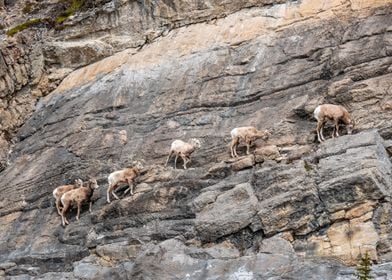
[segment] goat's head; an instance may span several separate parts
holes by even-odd
[[[83,181],[82,180],[78,178],[79,179],[76,179],[74,184],[76,187],[80,187],[83,186]]]
[[[98,186],[97,181],[95,178],[90,178],[88,182],[90,190],[91,189],[95,189],[99,188],[99,184]]]
[[[259,131],[258,135],[261,139],[265,141],[269,139],[268,138],[272,135],[271,134],[269,130],[262,130],[264,131]]]
[[[346,125],[347,132],[348,134],[352,134],[355,124],[355,121],[354,120],[350,118],[348,121],[348,123]]]
[[[134,161],[132,164],[133,168],[135,168],[139,171],[141,171],[144,167],[142,162],[140,161]]]
[[[199,140],[195,138],[191,138],[189,141],[189,145],[190,143],[193,147],[198,148],[202,147],[201,146],[201,144],[200,140]]]

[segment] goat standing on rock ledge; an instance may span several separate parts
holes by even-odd
[[[181,140],[175,140],[172,142],[170,151],[165,165],[166,167],[172,155],[175,154],[175,162],[174,167],[176,170],[177,160],[179,155],[182,159],[184,163],[184,169],[187,169],[186,164],[190,162],[191,161],[190,156],[195,150],[201,147],[201,142],[197,139],[194,138],[190,139],[188,143]]]
[[[91,213],[92,202],[91,200],[94,190],[98,188],[99,186],[97,183],[96,179],[89,179],[85,187],[84,185],[76,189],[71,190],[65,193],[61,197],[61,202],[64,208],[61,210],[62,224],[64,226],[69,223],[65,216],[67,210],[73,204],[77,204],[77,213],[76,220],[79,220],[80,214],[80,209],[83,202],[89,202],[89,212]]]
[[[108,176],[108,180],[109,186],[107,190],[107,203],[110,203],[110,192],[116,199],[120,198],[115,194],[115,190],[120,183],[127,183],[129,187],[125,190],[124,194],[126,194],[130,189],[130,194],[133,195],[133,184],[134,179],[138,176],[140,172],[143,168],[143,165],[139,162],[137,162],[133,167],[129,167],[118,171],[113,172]]]
[[[231,155],[232,158],[238,157],[238,155],[236,149],[240,142],[240,141],[244,141],[246,143],[247,149],[246,154],[249,155],[252,142],[259,138],[263,138],[261,139],[266,140],[271,136],[271,134],[268,130],[260,131],[262,130],[258,130],[254,127],[250,126],[248,127],[244,127],[234,128],[231,132],[232,141],[230,145]]]
[[[78,179],[76,179],[74,184],[72,185],[63,185],[56,188],[55,189],[53,192],[53,196],[55,199],[55,203],[58,214],[61,216],[61,208],[60,201],[63,194],[69,191],[77,188],[83,185],[83,184],[82,180]]]
[[[325,141],[323,134],[323,128],[328,120],[333,121],[334,125],[334,129],[332,133],[332,138],[339,137],[339,121],[342,121],[346,125],[347,133],[351,135],[355,124],[353,120],[348,112],[343,106],[339,105],[328,104],[318,105],[314,111],[314,116],[318,122],[317,125],[317,134],[319,142]]]

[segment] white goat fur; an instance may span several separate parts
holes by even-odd
[[[181,140],[174,140],[171,145],[170,151],[165,165],[166,167],[172,155],[175,154],[175,162],[174,166],[176,170],[176,168],[178,155],[182,158],[184,165],[184,169],[187,169],[186,165],[191,161],[190,156],[195,150],[201,147],[201,144],[199,140],[193,138],[188,141],[190,142],[185,142]]]
[[[56,187],[53,191],[53,196],[55,199],[55,203],[58,214],[61,215],[61,196],[65,193],[69,191],[77,188],[81,186],[82,186],[83,183],[81,179],[76,179],[74,184],[70,185],[62,185],[58,187]]]
[[[232,141],[230,145],[231,155],[233,158],[238,156],[236,149],[241,141],[245,141],[247,149],[246,154],[250,154],[250,147],[255,140],[259,138],[263,138],[261,139],[266,140],[271,136],[271,133],[267,130],[258,130],[254,127],[250,126],[246,127],[240,127],[232,129],[231,133]]]
[[[143,168],[142,163],[138,162],[132,167],[126,168],[118,171],[112,172],[108,177],[108,183],[109,185],[107,191],[107,202],[110,203],[110,192],[116,199],[120,198],[115,194],[115,190],[119,184],[123,183],[128,184],[129,187],[125,190],[124,194],[125,194],[130,190],[131,195],[133,195],[133,189],[134,179],[138,176],[140,172]]]
[[[342,121],[346,125],[347,133],[351,135],[355,124],[353,120],[348,112],[343,106],[339,105],[328,104],[318,105],[314,111],[314,118],[318,121],[317,126],[317,131],[318,141],[321,142],[325,140],[323,133],[323,129],[325,125],[328,120],[334,122],[334,128],[332,134],[332,138],[339,137],[339,121]]]

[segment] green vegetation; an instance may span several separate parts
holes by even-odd
[[[35,8],[33,3],[29,1],[28,0],[25,4],[25,5],[22,10],[22,11],[24,14],[28,14],[32,12],[34,9]]]
[[[25,22],[10,29],[5,33],[9,36],[12,36],[19,32],[24,30],[32,26],[34,26],[39,24],[43,21],[41,19],[37,18],[35,19],[31,19]]]
[[[374,278],[370,275],[372,262],[367,252],[366,252],[365,256],[361,257],[361,260],[358,267],[357,266],[357,271],[355,275],[358,280],[369,280]]]
[[[303,161],[304,165],[304,169],[308,172],[312,171],[313,169],[313,168],[310,163],[309,163],[305,160]]]
[[[85,3],[85,0],[68,0],[67,2],[71,1],[70,5],[65,12],[56,17],[55,23],[59,24],[63,23],[66,19],[73,15],[83,7]]]
[[[63,12],[54,14],[55,20],[49,18],[39,19],[39,18],[27,20],[27,21],[8,30],[6,33],[8,36],[12,36],[30,27],[43,23],[49,28],[53,28],[56,23],[58,25],[55,26],[56,30],[62,30],[61,24],[65,21],[71,16],[82,9],[83,7],[87,5],[88,0],[61,0],[62,4],[61,3],[62,9],[67,9]],[[22,8],[23,13],[28,14],[35,11],[35,10],[39,9],[39,5],[33,1],[27,1],[23,9]],[[1,23],[0,25],[0,31],[2,28]]]

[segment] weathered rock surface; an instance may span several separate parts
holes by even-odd
[[[37,26],[1,43],[0,66],[0,163],[0,243],[0,276],[9,279],[241,279],[354,279],[355,266],[361,254],[368,252],[377,265],[372,266],[375,279],[392,279],[392,209],[390,203],[392,183],[391,148],[392,6],[388,1],[256,1],[100,1],[67,20],[61,30]],[[94,205],[91,215],[84,206],[79,223],[75,219],[75,210],[68,214],[71,224],[64,229],[52,204],[52,191],[58,185],[94,175],[101,186],[93,197]],[[317,144],[312,110],[322,102],[344,104],[356,120],[356,133]],[[144,159],[146,168],[138,180],[134,194],[106,204],[107,174],[138,159]],[[257,141],[252,155],[231,160],[228,148],[230,129],[244,125],[252,125],[273,131],[268,142]],[[176,138],[185,140],[194,137],[202,139],[202,147],[194,153],[188,170],[163,167],[171,141]],[[22,1],[5,1],[7,13],[0,15],[7,28],[21,22]],[[48,16],[60,2],[51,1],[29,16]],[[239,146],[239,153],[245,154],[244,146]],[[332,129],[327,127],[325,135],[331,135]]]

